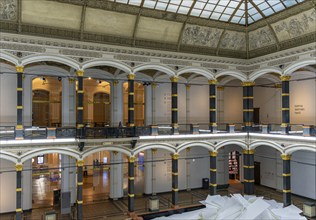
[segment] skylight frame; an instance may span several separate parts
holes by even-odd
[[[246,0],[108,0],[113,2],[152,9],[167,12],[206,19],[226,22],[243,25],[246,25],[245,10],[245,4]],[[253,23],[294,6],[300,4],[307,0],[273,0],[273,2],[270,0],[247,0],[248,16],[248,25]]]

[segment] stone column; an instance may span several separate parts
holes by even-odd
[[[291,162],[291,155],[282,154],[281,156],[283,163],[283,171],[282,175],[283,179],[283,203],[284,207],[291,205],[291,170],[290,166]]]
[[[130,127],[134,127],[134,81],[135,75],[133,74],[128,74],[128,107],[128,126]]]
[[[248,132],[252,131],[253,117],[253,87],[255,83],[253,82],[244,82],[242,83],[243,89],[243,115],[244,129],[242,129],[246,132]]]
[[[78,220],[82,220],[83,218],[83,169],[84,161],[82,160],[78,160],[77,163],[77,218]]]
[[[209,129],[211,132],[212,133],[217,133],[217,119],[216,110],[217,112],[216,105],[216,85],[217,81],[215,80],[209,80]]]
[[[144,186],[144,193],[148,195],[150,194],[154,194],[154,180],[153,169],[153,165],[154,153],[157,150],[155,149],[145,150],[145,161],[146,161],[144,169],[144,179],[145,177]]]
[[[113,82],[113,86],[111,86],[111,110],[112,108],[111,115],[111,120],[112,126],[117,127],[119,124],[119,122],[123,123],[123,85],[122,81],[114,80]]]
[[[286,75],[285,76],[281,76],[280,78],[282,82],[282,109],[281,107],[282,113],[282,119],[281,130],[282,134],[288,134],[290,129],[290,100],[289,81],[291,77]]]
[[[16,164],[16,198],[16,214],[15,219],[17,220],[21,220],[22,218],[22,176],[23,164]]]
[[[134,212],[134,196],[135,198],[134,189],[134,170],[135,156],[130,156],[128,160],[128,212]]]
[[[145,87],[144,85],[145,93],[145,126],[152,125],[153,123],[153,108],[152,110],[153,104],[152,95],[153,91],[152,86],[148,85],[146,85]]]
[[[78,135],[80,139],[83,138],[84,138],[84,129],[83,118],[84,104],[83,106],[84,101],[84,97],[83,82],[84,71],[82,70],[77,70],[76,75],[77,73],[78,85],[78,92],[77,90],[78,98],[77,115],[78,115],[77,128]],[[84,147],[84,142],[79,142],[79,150],[82,151]]]
[[[254,150],[243,150],[244,162],[244,194],[249,195],[253,195],[254,193]]]
[[[23,126],[23,80],[24,66],[16,66],[17,78],[17,114],[16,133],[16,139],[24,139]]]
[[[157,83],[153,82],[151,85],[152,89],[152,124],[155,125],[156,123],[156,97],[157,87]]]
[[[187,84],[186,85],[186,124],[190,124],[191,121],[190,116],[190,91],[191,85]]]
[[[172,123],[172,134],[179,134],[178,116],[178,77],[172,77],[170,78],[171,82],[171,97],[172,101],[171,106],[171,111],[172,115],[171,117]]]
[[[115,151],[111,151],[110,154],[111,167],[110,172],[110,193],[109,197],[114,200],[116,200],[123,197],[123,170],[122,157],[122,153]]]
[[[217,173],[217,169],[216,165],[217,157],[218,152],[216,151],[211,151],[210,154],[210,184],[209,182],[210,190],[210,195],[216,195],[217,193],[217,181],[216,177]]]
[[[63,77],[62,80],[62,126],[75,126],[76,124],[76,114],[75,110],[76,104],[76,88],[75,82],[73,78],[69,78]]]
[[[179,154],[175,153],[176,154],[172,154],[172,207],[174,208],[178,206],[178,190],[179,192],[178,185],[178,164]]]

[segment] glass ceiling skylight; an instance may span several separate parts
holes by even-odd
[[[234,23],[244,25],[253,23],[265,17],[267,17],[294,5],[302,2],[305,0],[109,0],[114,2],[137,6],[180,14],[189,15],[197,17]],[[247,3],[248,18],[248,22],[246,21],[245,8]]]

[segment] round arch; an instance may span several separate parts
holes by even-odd
[[[23,155],[22,154],[21,161],[22,163],[28,160],[33,158],[34,157],[41,155],[46,154],[56,153],[65,155],[73,157],[78,160],[79,158],[80,160],[80,153],[72,149],[69,149],[60,147],[58,148],[36,149],[28,152]]]
[[[249,81],[255,81],[255,80],[263,75],[270,73],[276,73],[280,75],[282,75],[282,70],[280,68],[272,67],[268,67],[270,68],[266,68],[260,69],[254,72],[249,75]]]
[[[261,146],[268,146],[273,148],[279,151],[281,154],[284,153],[284,149],[280,144],[270,141],[255,141],[251,143],[249,147],[252,151],[253,150],[258,147]]]
[[[198,67],[187,67],[180,69],[176,74],[177,76],[181,76],[182,74],[189,73],[189,72],[192,73],[192,72],[200,75],[203,76],[209,80],[214,79],[213,73],[210,71],[204,68]]]
[[[16,66],[20,65],[19,64],[19,61],[17,57],[5,51],[1,50],[0,55],[0,59],[2,59],[11,63]]]
[[[123,71],[126,73],[131,73],[132,71],[130,67],[126,64],[120,61],[115,60],[101,59],[92,59],[94,60],[87,61],[82,64],[82,69],[85,70],[92,67],[101,66],[109,66],[114,67]]]
[[[64,64],[73,68],[76,70],[79,70],[80,68],[79,64],[74,60],[65,56],[58,55],[42,54],[36,54],[34,55],[29,55],[22,59],[21,64],[21,65],[25,66],[29,64],[44,61],[50,61]]]
[[[124,154],[128,156],[131,156],[131,151],[127,148],[125,146],[121,146],[117,145],[119,146],[101,146],[96,148],[96,147],[87,150],[86,149],[82,155],[82,157],[83,159],[94,153],[97,153],[103,151],[116,151]]]
[[[173,70],[168,66],[161,64],[142,64],[140,65],[135,67],[133,72],[135,73],[143,70],[150,69],[156,70],[162,72],[166,74],[170,77],[172,77],[176,76],[175,71]]]
[[[237,140],[226,140],[222,141],[218,143],[215,145],[215,149],[213,150],[217,151],[221,148],[226,146],[224,145],[237,145],[241,147],[242,149],[247,150],[248,150],[247,144],[243,141]]]
[[[151,143],[149,144],[145,144],[138,146],[132,151],[132,155],[135,155],[142,151],[148,150],[151,149],[163,149],[171,152],[172,153],[176,153],[176,149],[173,145],[169,144],[161,143],[155,144]]]
[[[292,144],[294,145],[290,145],[285,148],[284,153],[285,154],[291,154],[295,152],[300,150],[304,150],[314,152],[316,152],[316,149],[315,145],[297,144]]]
[[[215,77],[216,79],[222,76],[224,76],[228,75],[236,78],[242,81],[242,82],[247,81],[247,76],[241,72],[240,71],[224,70],[226,71],[222,71],[218,73]]]
[[[9,152],[1,151],[0,155],[0,159],[4,159],[14,163],[17,163],[19,161],[18,157],[14,154]]]
[[[39,76],[45,75],[52,76],[71,76],[69,72],[64,69],[63,69],[59,67],[54,66],[40,65],[36,65],[38,66],[27,67],[25,68],[25,72],[30,73],[35,76],[32,77],[35,78]]]
[[[284,69],[284,74],[282,75],[290,75],[298,69],[302,68],[302,67],[310,65],[314,65],[316,64],[316,60],[314,59],[302,59],[304,60],[300,60],[293,63],[288,66]]]
[[[209,151],[214,151],[215,149],[214,145],[211,144],[211,143],[204,141],[196,141],[194,142],[189,142],[180,144],[177,148],[176,151],[179,153],[184,150],[190,147],[202,147],[208,150]]]

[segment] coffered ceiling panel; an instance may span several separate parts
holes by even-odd
[[[70,4],[65,4],[61,3],[42,0],[23,0],[22,3],[22,22],[55,27],[73,29],[80,30],[80,23],[81,17],[82,7]]]
[[[108,11],[98,9],[88,8],[87,7],[85,18],[85,22],[84,27],[85,31],[97,33],[103,33],[111,35],[117,35],[127,37],[132,37],[136,19],[136,16],[134,15],[119,13]]]
[[[168,21],[164,20],[156,19],[145,17],[140,17],[139,23],[137,27],[136,34],[136,38],[141,39],[148,39],[155,40],[163,42],[169,42],[176,43],[178,40],[182,26],[184,24],[181,23]]]

